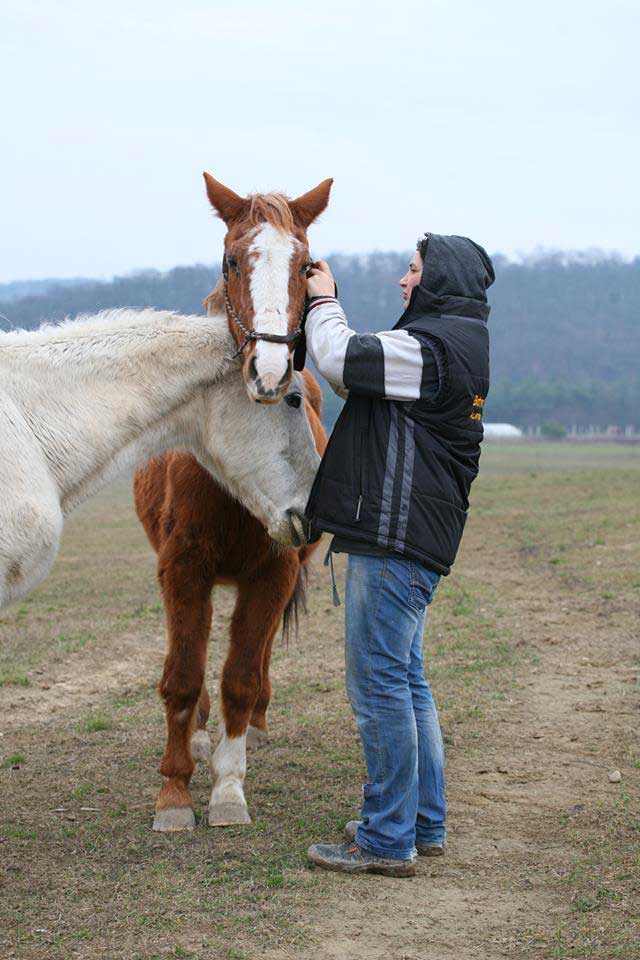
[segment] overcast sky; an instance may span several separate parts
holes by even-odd
[[[218,260],[224,229],[207,207],[201,173],[205,168],[240,193],[279,188],[294,197],[330,175],[336,179],[330,208],[311,233],[314,254],[411,248],[422,231],[468,234],[492,251],[516,255],[539,247],[617,250],[628,256],[640,253],[640,103],[640,3],[636,0],[535,0],[428,0],[380,3],[375,0],[323,0],[318,5],[282,0],[220,2],[203,0],[2,0],[0,15],[1,164],[0,195],[0,281],[49,276],[107,276],[139,269]]]

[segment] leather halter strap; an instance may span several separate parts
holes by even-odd
[[[284,344],[296,344],[303,334],[304,322],[307,310],[306,298],[297,326],[290,332],[286,334],[274,334],[247,328],[235,311],[231,303],[228,292],[228,261],[225,253],[222,262],[223,286],[225,303],[228,314],[244,337],[243,341],[239,347],[229,359],[234,359],[240,355],[251,341],[261,341]]]

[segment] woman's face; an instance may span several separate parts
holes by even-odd
[[[423,261],[419,251],[416,250],[405,274],[399,281],[402,290],[403,300],[403,306],[406,310],[410,299],[413,288],[419,284],[422,276],[423,266]]]

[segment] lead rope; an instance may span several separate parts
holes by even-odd
[[[333,594],[333,606],[338,608],[341,604],[341,602],[337,587],[333,561],[332,544],[329,547],[323,563],[324,566],[329,566],[331,575]]]

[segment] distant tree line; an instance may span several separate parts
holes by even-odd
[[[529,426],[552,420],[571,426],[619,424],[640,427],[640,257],[629,263],[610,257],[552,254],[518,263],[495,257],[497,280],[489,292],[492,309],[490,324],[492,339],[492,385],[484,418]],[[219,266],[198,265],[176,268],[167,272],[146,271],[101,282],[55,283],[18,298],[14,288],[3,301],[0,286],[0,311],[15,327],[32,328],[47,320],[56,322],[67,316],[121,306],[166,308],[188,313],[202,313],[202,302],[219,278]],[[404,273],[410,254],[375,253],[364,256],[337,255],[329,257],[350,324],[359,331],[378,331],[393,326],[401,311],[398,278]],[[333,421],[342,403],[327,390],[327,421]]]

